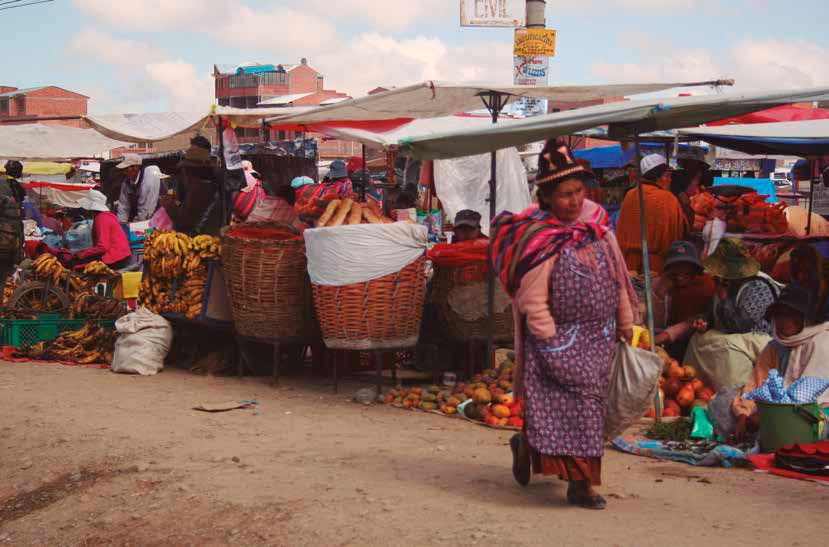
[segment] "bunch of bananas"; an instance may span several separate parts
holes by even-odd
[[[32,264],[36,278],[42,281],[52,280],[53,284],[58,285],[62,279],[66,279],[69,275],[69,270],[63,267],[55,256],[48,253],[44,253],[37,257]]]
[[[117,319],[124,315],[127,311],[125,303],[116,299],[98,296],[92,292],[83,292],[76,297],[70,307],[70,318],[74,318],[78,316],[84,316],[98,320],[106,319],[110,320]]]
[[[93,261],[86,265],[83,271],[83,274],[88,276],[107,277],[111,277],[116,275],[116,272],[109,268],[104,262],[100,261]]]
[[[182,314],[191,320],[198,316],[202,308],[204,290],[206,282],[206,273],[202,272],[186,279],[183,283],[178,285],[176,289],[173,304],[173,312]]]
[[[192,243],[193,250],[199,255],[202,260],[215,260],[220,258],[221,254],[221,240],[216,237],[208,235],[198,235],[193,238]]]
[[[160,279],[155,279],[150,276],[145,276],[141,283],[139,291],[139,301],[142,306],[146,307],[154,313],[158,314],[166,312],[172,312],[171,295],[173,291],[173,284],[172,280]]]
[[[103,328],[95,321],[87,321],[80,330],[62,333],[52,341],[46,342],[39,342],[30,346],[25,346],[13,354],[16,357],[40,360],[54,360],[84,364],[111,364],[117,333]]]
[[[9,300],[14,293],[17,288],[17,284],[11,279],[11,276],[6,278],[6,280],[3,289],[2,296],[2,300],[0,300],[0,304],[5,305]]]

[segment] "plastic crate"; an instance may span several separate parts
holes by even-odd
[[[35,320],[0,320],[3,336],[3,345],[18,348],[25,345],[31,345],[41,341],[52,341],[62,332],[82,329],[86,319],[62,319],[50,317],[42,317]],[[114,329],[114,320],[100,321],[101,326],[108,329]]]

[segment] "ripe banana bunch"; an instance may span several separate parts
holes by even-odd
[[[87,321],[82,328],[76,331],[64,332],[52,341],[45,343],[41,342],[28,348],[21,348],[21,356],[36,359],[44,358],[81,364],[105,363],[110,365],[114,349],[114,345],[117,334],[102,328],[95,321]]]
[[[174,312],[183,314],[189,319],[193,319],[201,313],[206,279],[205,275],[196,275],[187,279],[184,283],[178,286],[175,295]]]
[[[110,277],[116,275],[116,272],[109,268],[106,264],[101,261],[93,261],[86,265],[83,271],[83,275],[106,276]]]
[[[17,286],[11,279],[9,276],[6,280],[3,290],[2,297],[0,304],[5,305],[5,303],[9,301],[14,292],[17,288]]]
[[[32,264],[36,277],[43,281],[51,279],[53,284],[58,285],[60,281],[69,275],[69,271],[61,265],[57,258],[50,254],[45,253],[37,257]]]
[[[193,250],[196,251],[203,260],[218,259],[221,254],[221,240],[216,237],[208,235],[198,235],[193,238]]]

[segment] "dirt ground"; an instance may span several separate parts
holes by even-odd
[[[829,488],[740,470],[696,468],[608,451],[602,465],[608,509],[600,513],[569,507],[563,502],[564,484],[554,479],[537,479],[525,490],[514,484],[510,471],[509,434],[430,414],[351,403],[349,396],[357,386],[345,386],[338,396],[320,382],[296,378],[274,389],[261,378],[209,378],[171,369],[147,378],[56,365],[0,363],[0,545],[469,545],[500,544],[527,545],[826,545],[825,518]],[[191,410],[198,403],[256,399],[258,408],[211,414]]]

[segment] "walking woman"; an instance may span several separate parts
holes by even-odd
[[[601,466],[605,404],[615,343],[621,338],[629,340],[638,303],[628,277],[623,257],[601,207],[584,198],[585,169],[574,161],[566,146],[549,141],[540,155],[537,183],[539,204],[519,214],[501,213],[493,223],[493,257],[495,269],[513,300],[516,317],[516,394],[525,399],[525,425],[523,433],[511,439],[514,478],[524,487],[529,483],[531,472],[557,476],[569,482],[567,502],[590,509],[603,509],[607,503],[593,488],[601,484]]]

